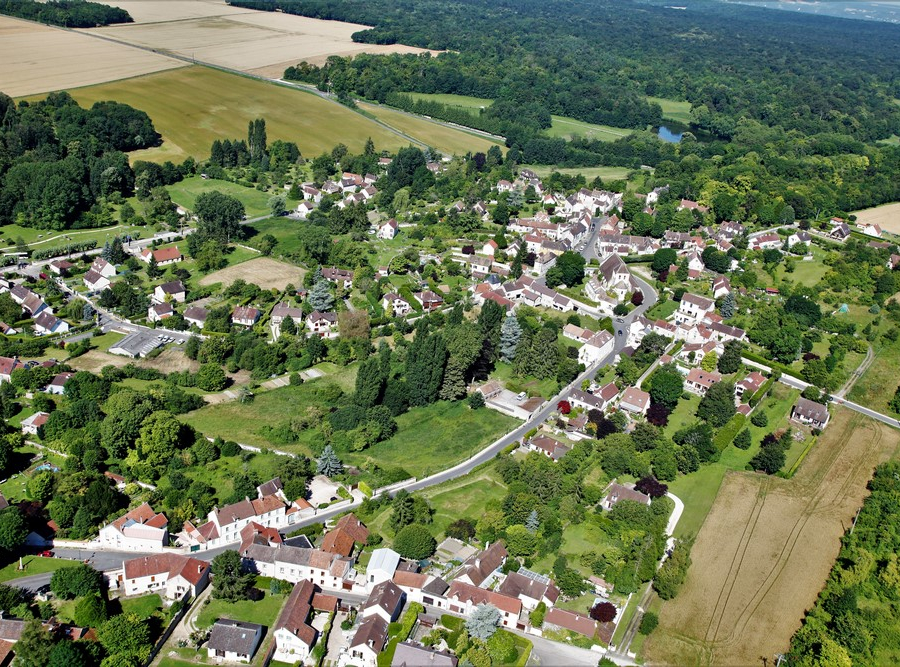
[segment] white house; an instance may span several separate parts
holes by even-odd
[[[63,372],[56,375],[44,389],[46,393],[57,395],[63,395],[65,392],[64,388],[66,383],[74,374],[74,372]]]
[[[380,616],[370,616],[361,623],[349,645],[347,653],[341,655],[338,663],[340,667],[346,667],[350,665],[357,667],[375,667],[377,663],[377,657],[384,649],[387,643],[388,625]]]
[[[252,543],[240,553],[247,569],[262,576],[271,577],[295,583],[307,579],[326,589],[339,590],[350,590],[353,586],[353,579],[355,575],[353,568],[353,559],[318,549],[303,548],[280,544],[264,544]]]
[[[580,348],[578,356],[578,361],[586,367],[589,367],[605,358],[613,351],[614,345],[614,337],[607,331],[604,330],[597,333]]]
[[[335,597],[316,593],[314,584],[308,580],[303,580],[295,585],[284,606],[273,630],[275,645],[274,659],[283,662],[293,664],[306,661],[318,638],[318,632],[308,621],[314,610],[331,612],[336,609],[337,601]]]
[[[263,626],[257,624],[221,618],[214,623],[207,645],[208,658],[218,661],[250,663],[262,638]]]
[[[297,216],[301,219],[306,220],[309,215],[315,208],[314,204],[313,204],[308,201],[304,201],[299,203],[296,209]]]
[[[34,330],[37,335],[45,335],[59,333],[65,333],[69,331],[70,327],[68,323],[45,310],[34,319]]]
[[[306,323],[309,331],[322,337],[331,337],[333,333],[333,329],[337,322],[337,317],[335,313],[328,312],[324,313],[317,311],[313,311],[307,318]]]
[[[448,608],[452,613],[468,616],[480,605],[485,604],[493,605],[500,611],[501,619],[501,625],[508,628],[516,628],[523,606],[521,600],[456,580],[451,583],[447,594]]]
[[[232,312],[231,319],[234,324],[249,327],[253,326],[259,319],[262,313],[256,308],[248,306],[236,306]]]
[[[90,271],[93,271],[107,278],[115,277],[116,273],[116,266],[101,257],[96,257],[90,266]]]
[[[412,312],[412,306],[397,293],[387,293],[382,299],[382,306],[386,313],[390,313],[394,317],[402,317]]]
[[[692,324],[700,321],[710,314],[715,311],[715,302],[709,298],[689,293],[685,293],[682,297],[678,310],[674,312],[674,319],[676,324]]]
[[[627,387],[623,393],[618,405],[620,409],[635,414],[645,414],[650,404],[650,397],[649,393],[638,388],[634,387]]]
[[[184,303],[186,296],[186,289],[184,284],[179,280],[164,283],[156,287],[153,294],[153,300],[159,303],[170,301],[174,301],[180,303]]]
[[[392,240],[397,234],[399,230],[399,226],[396,220],[392,218],[377,228],[377,238],[385,240]]]
[[[372,589],[367,599],[360,609],[360,613],[363,618],[375,615],[379,616],[389,623],[397,620],[405,602],[405,594],[391,579],[375,585]]]
[[[400,561],[400,555],[391,549],[387,548],[374,549],[366,570],[366,579],[367,585],[371,587],[392,579],[396,571]]]
[[[147,313],[147,317],[150,322],[159,322],[175,314],[174,308],[171,303],[158,303],[149,307]]]
[[[111,523],[100,529],[98,538],[101,544],[106,548],[124,551],[161,551],[168,543],[168,519],[164,514],[155,512],[147,502],[128,512]]]
[[[549,608],[554,606],[559,597],[560,592],[549,577],[542,576],[521,568],[518,572],[510,572],[497,590],[500,594],[519,599],[525,608],[531,610],[542,602]]]
[[[158,249],[144,248],[140,254],[140,259],[149,264],[151,262],[151,258],[155,260],[158,266],[163,266],[177,263],[183,260],[183,255],[177,247],[173,246],[171,247]]]
[[[99,292],[109,287],[111,283],[109,278],[96,271],[93,268],[85,273],[82,279],[85,286],[91,292]]]
[[[50,414],[48,413],[40,411],[21,421],[21,430],[23,434],[38,435],[38,431],[46,422]]]
[[[173,553],[164,553],[147,556],[141,556],[124,562],[122,570],[115,576],[115,582],[124,595],[131,596],[154,592],[158,593],[167,599],[174,600],[181,599],[187,592],[194,598],[208,586],[210,563],[189,556]]]
[[[191,306],[186,309],[183,315],[185,321],[202,329],[208,316],[208,311],[204,308],[197,306]]]

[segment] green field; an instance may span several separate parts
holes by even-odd
[[[632,170],[624,167],[612,167],[608,166],[592,167],[559,167],[543,165],[522,165],[523,168],[528,168],[535,172],[538,176],[543,177],[549,176],[554,171],[562,174],[575,176],[582,175],[589,181],[599,176],[602,180],[614,180],[625,179]]]
[[[20,238],[34,250],[45,250],[65,246],[71,243],[77,243],[95,240],[101,247],[105,241],[114,237],[129,234],[139,237],[152,235],[152,231],[146,228],[122,225],[86,230],[73,230],[62,232],[32,228],[12,224],[0,227],[0,250],[14,250],[13,244]]]
[[[62,568],[78,565],[80,561],[72,560],[66,560],[54,558],[46,558],[38,556],[24,556],[22,560],[25,570],[19,570],[19,561],[17,560],[1,569],[0,570],[0,582],[5,582],[17,578],[52,572]]]
[[[162,147],[136,152],[133,157],[161,162],[165,160],[181,161],[189,155],[199,159],[207,159],[213,139],[246,138],[248,122],[256,118],[266,119],[268,142],[278,139],[296,142],[305,157],[314,157],[342,142],[352,151],[361,151],[368,137],[372,138],[378,150],[395,150],[410,143],[389,130],[341,105],[323,99],[314,94],[200,66],[193,66],[69,91],[82,106],[110,99],[129,104],[148,113],[165,140]]]
[[[420,116],[413,115],[384,106],[366,103],[359,103],[359,108],[390,127],[417,140],[422,144],[446,154],[464,154],[471,151],[486,151],[492,146],[501,144],[475,133],[453,128]]]
[[[547,135],[553,137],[559,137],[570,140],[576,137],[605,141],[614,141],[620,138],[628,136],[633,133],[633,130],[602,125],[588,123],[571,118],[553,115],[551,127],[543,132]]]
[[[404,93],[417,101],[422,100],[436,102],[452,107],[475,110],[492,105],[494,100],[484,98],[480,98],[461,95],[447,94]]]
[[[245,243],[252,247],[257,247],[263,236],[268,234],[273,236],[278,242],[273,255],[277,256],[291,253],[301,248],[298,233],[298,227],[306,223],[285,217],[262,220],[245,226],[246,239]]]
[[[663,118],[686,124],[691,123],[691,103],[672,100],[664,98],[654,97],[647,97],[648,101],[658,103],[662,108]]]
[[[173,202],[188,210],[193,210],[197,197],[202,193],[216,191],[233,196],[244,204],[246,215],[251,218],[269,214],[271,210],[268,203],[273,194],[272,192],[264,192],[227,181],[212,179],[204,179],[199,176],[192,176],[180,182],[167,187]],[[294,208],[298,202],[291,200],[286,203],[288,208]]]

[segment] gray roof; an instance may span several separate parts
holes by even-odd
[[[426,647],[401,641],[397,646],[391,663],[392,667],[456,667],[458,663],[457,657],[447,652],[439,651]]]
[[[257,624],[223,618],[217,620],[213,626],[208,643],[208,648],[227,652],[233,652],[243,655],[253,655],[263,631],[263,626]]]

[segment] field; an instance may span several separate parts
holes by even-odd
[[[4,63],[0,71],[0,91],[14,97],[48,92],[126,78],[184,66],[182,62],[159,54],[95,38],[74,32],[2,16],[0,20],[0,62]]]
[[[350,35],[367,27],[359,24],[320,20],[287,14],[233,8],[221,3],[179,0],[172,9],[155,0],[130,0],[116,4],[134,12],[137,23],[93,29],[84,31],[122,42],[168,53],[198,62],[256,74],[272,78],[280,78],[286,67],[304,61],[322,65],[330,55],[351,56],[361,53],[423,53],[427,50],[401,45],[371,45],[354,43]]]
[[[477,110],[491,105],[493,100],[485,98],[480,98],[462,95],[448,94],[431,94],[410,92],[412,93],[404,93],[416,100],[423,100],[435,102],[454,107],[473,110]]]
[[[364,103],[359,103],[359,108],[370,114],[386,125],[414,139],[418,142],[446,154],[463,154],[470,151],[487,151],[491,146],[499,144],[481,136],[461,129],[455,129],[429,120],[423,117],[409,114],[379,105]]]
[[[553,115],[552,120],[552,126],[543,133],[553,137],[561,137],[568,140],[578,137],[595,140],[612,141],[632,134],[633,130],[588,123],[574,119]]]
[[[872,208],[856,211],[857,223],[865,222],[879,225],[885,231],[900,235],[900,202],[896,202]]]
[[[66,362],[77,370],[82,370],[98,373],[104,366],[111,365],[120,367],[131,364],[144,368],[153,368],[164,373],[177,372],[189,370],[195,373],[199,366],[197,363],[188,359],[180,348],[170,347],[162,352],[159,356],[148,359],[132,359],[126,356],[116,355],[100,350],[91,350],[80,356]]]
[[[648,101],[658,103],[662,108],[662,112],[663,118],[686,124],[690,123],[692,119],[691,114],[691,102],[682,102],[656,97],[647,97]]]
[[[897,390],[900,374],[900,344],[880,341],[881,348],[875,347],[875,358],[862,375],[854,384],[847,397],[851,400],[877,411],[888,414],[894,412],[887,406]]]
[[[246,138],[248,121],[261,117],[266,119],[268,142],[278,139],[296,142],[304,156],[311,158],[343,142],[352,151],[361,151],[368,137],[372,138],[378,150],[395,150],[408,144],[408,140],[336,103],[328,101],[310,93],[208,68],[196,66],[128,80],[69,91],[81,105],[90,105],[97,101],[113,99],[147,112],[164,139],[163,146],[132,153],[132,159],[146,159],[161,162],[168,159],[178,162],[189,156],[206,160],[213,140],[227,138]]]
[[[297,229],[299,223],[294,219],[286,217],[281,217],[262,220],[245,226],[245,244],[256,248],[264,235],[271,235],[279,242],[273,254],[277,256],[291,253],[299,249],[300,245]]]
[[[199,176],[193,176],[167,187],[173,202],[189,210],[193,210],[197,196],[204,192],[219,191],[237,198],[244,204],[246,215],[251,218],[269,214],[271,210],[268,203],[273,193],[260,191],[253,188],[226,181],[211,179],[204,179]],[[287,202],[288,208],[293,208],[297,202]]]
[[[760,657],[785,651],[791,637],[825,581],[839,547],[840,540],[866,493],[865,487],[874,467],[897,452],[900,434],[882,424],[838,407],[830,424],[792,481],[749,473],[728,473],[692,550],[693,564],[679,597],[663,605],[658,630],[646,641],[645,657],[654,663],[681,664],[758,664]]]
[[[249,283],[253,283],[264,289],[284,289],[287,284],[292,283],[296,285],[302,284],[304,269],[265,257],[259,257],[212,273],[204,277],[199,281],[201,285],[209,285],[221,282],[226,287],[239,278]]]
[[[614,180],[625,179],[631,170],[624,167],[603,166],[597,167],[586,167],[564,168],[542,165],[523,165],[536,173],[539,177],[545,177],[555,171],[562,174],[575,176],[582,175],[589,181],[597,177],[606,180]]]

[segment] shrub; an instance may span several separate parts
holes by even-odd
[[[400,530],[394,540],[394,549],[402,556],[409,559],[418,560],[426,558],[432,555],[436,548],[436,541],[427,528],[419,524],[409,524]]]
[[[589,614],[592,619],[602,623],[610,622],[615,619],[617,612],[617,608],[612,603],[606,602],[599,602],[592,607],[591,608]]]
[[[657,627],[659,620],[657,614],[652,612],[645,612],[645,613],[641,620],[639,627],[639,632],[644,635],[649,635]]]
[[[752,415],[750,420],[753,425],[759,427],[766,427],[768,424],[768,418],[766,414],[761,411],[757,411]]]
[[[751,435],[749,429],[743,429],[735,438],[733,442],[734,446],[740,449],[745,450],[749,449],[752,443]]]

